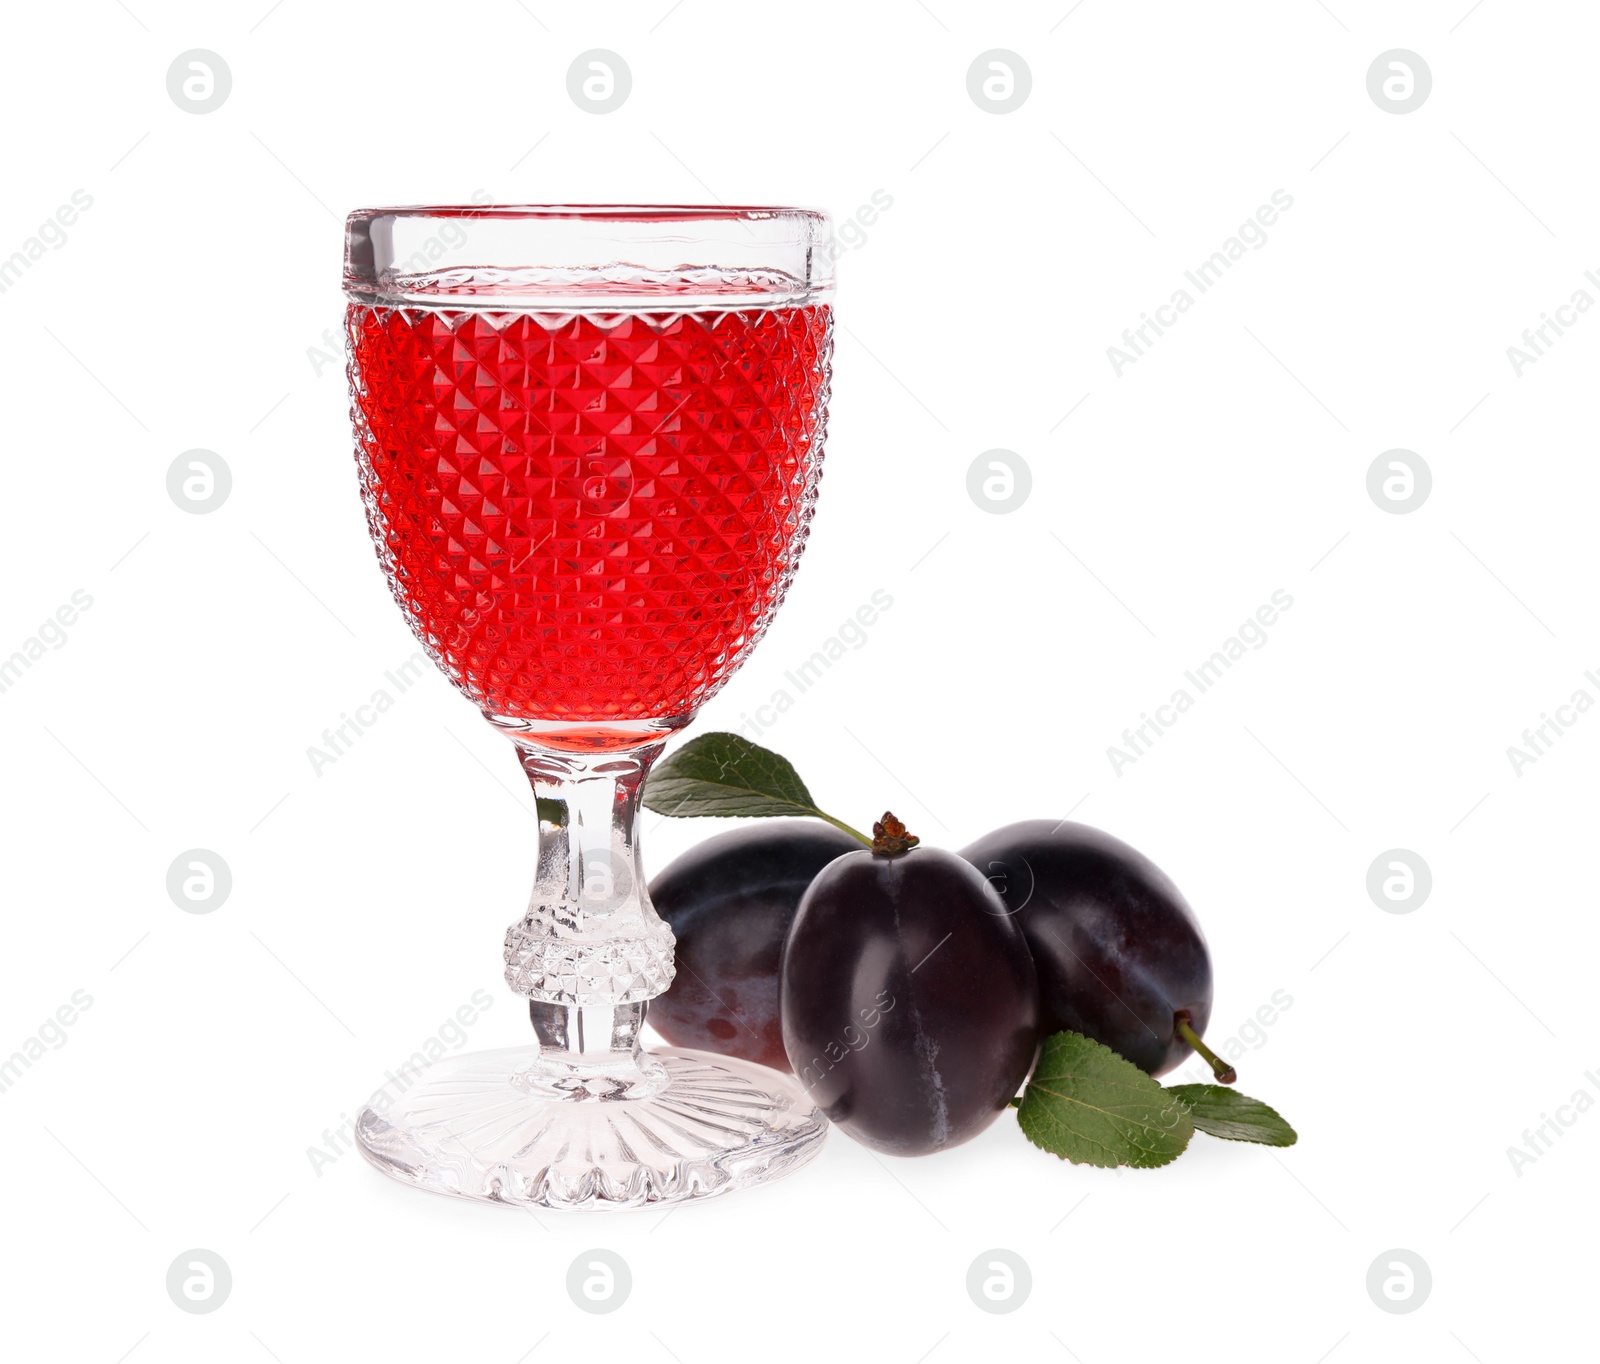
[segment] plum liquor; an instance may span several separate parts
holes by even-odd
[[[415,629],[456,684],[493,716],[571,721],[675,715],[694,710],[719,687],[758,638],[782,597],[803,544],[816,482],[832,317],[826,305],[687,312],[551,315],[350,306],[347,321],[356,375],[360,464],[375,534],[398,600]]]

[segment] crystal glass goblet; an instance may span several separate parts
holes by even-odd
[[[381,1091],[356,1121],[363,1154],[384,1172],[428,1190],[474,1199],[546,1207],[625,1208],[703,1197],[777,1178],[813,1157],[825,1135],[825,1119],[789,1077],[744,1061],[688,1051],[645,1052],[638,1041],[648,1002],[673,980],[673,934],[651,908],[639,856],[638,801],[651,761],[744,660],[780,605],[805,542],[819,475],[830,376],[832,257],[827,216],[791,208],[502,206],[367,209],[348,217],[344,279],[355,448],[371,535],[396,600],[433,661],[513,744],[535,793],[540,842],[531,903],[505,936],[505,980],[528,1000],[534,1040],[522,1047],[441,1059],[401,1092]]]

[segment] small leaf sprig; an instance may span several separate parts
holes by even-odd
[[[1154,1168],[1171,1162],[1186,1149],[1195,1130],[1188,1106],[1137,1067],[1107,1047],[1079,1033],[1061,1032],[1047,1038],[1018,1107],[1018,1120],[1024,1134],[1036,1145],[1073,1162],[1104,1167]]]
[[[1287,1148],[1297,1142],[1297,1134],[1273,1108],[1224,1086],[1199,1084],[1166,1087],[1104,1045],[1075,1032],[1062,1032],[1045,1039],[1031,1079],[1016,1104],[1020,1128],[1032,1143],[1070,1162],[1102,1167],[1155,1168],[1169,1163],[1183,1153],[1196,1130],[1226,1139]]]
[[[1205,1084],[1189,1084],[1167,1087],[1167,1091],[1189,1107],[1191,1119],[1197,1129],[1219,1138],[1282,1147],[1294,1146],[1298,1138],[1293,1128],[1271,1107],[1229,1088]]]
[[[642,797],[644,806],[656,813],[674,817],[765,817],[808,816],[822,819],[871,848],[874,839],[820,809],[789,760],[734,733],[714,732],[693,738],[660,762],[650,773]]]

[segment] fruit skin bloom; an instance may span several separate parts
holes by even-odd
[[[783,953],[780,1004],[784,1042],[791,1064],[814,1101],[846,1134],[876,1150],[899,1155],[929,1154],[971,1139],[993,1122],[1016,1094],[1032,1065],[1038,1042],[1037,976],[1024,937],[995,891],[969,863],[949,852],[921,847],[888,815],[875,828],[874,850],[850,853],[830,863],[815,879],[801,903]]]
[[[816,875],[833,859],[862,847],[854,836],[814,820],[767,818],[716,835],[675,860],[650,883],[650,899],[675,934],[677,974],[669,989],[650,1003],[649,1022],[671,1045],[741,1057],[786,1072],[791,1068],[783,1045],[779,1015],[779,965],[783,944],[804,893]]]
[[[1039,819],[1017,823],[982,837],[960,854],[986,876],[1020,924],[1038,970],[1042,1032],[1077,1031],[1111,1048],[1151,1075],[1164,1074],[1192,1053],[1182,1029],[1203,1036],[1212,1012],[1213,984],[1210,954],[1196,916],[1174,883],[1150,860],[1125,843],[1088,825]]]

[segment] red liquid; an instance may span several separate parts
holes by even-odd
[[[418,636],[459,687],[494,716],[565,721],[675,717],[690,713],[716,692],[758,639],[784,595],[805,540],[819,469],[828,381],[832,315],[825,305],[679,314],[578,316],[351,307],[347,319],[353,350],[357,450],[372,533],[395,594]]]

